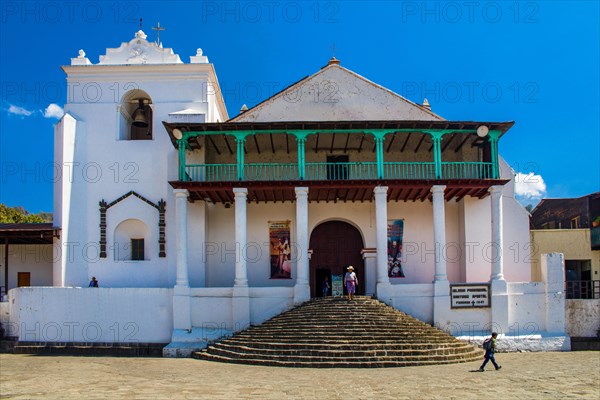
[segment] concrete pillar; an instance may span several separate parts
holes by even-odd
[[[296,283],[294,289],[294,304],[300,304],[310,300],[310,289],[308,280],[309,276],[309,266],[308,249],[309,245],[308,230],[308,187],[295,187],[296,201],[296,240],[297,244],[296,267]]]
[[[545,319],[547,332],[564,335],[566,331],[566,319],[565,296],[564,290],[565,286],[564,257],[562,253],[541,254],[541,267],[542,277],[545,287],[545,294],[546,312]]]
[[[176,282],[173,295],[173,325],[175,330],[181,329],[190,330],[192,326],[191,317],[190,292],[188,276],[188,258],[187,245],[188,239],[187,224],[188,212],[187,207],[189,192],[184,189],[175,189],[176,223]]]
[[[444,250],[446,244],[445,227],[445,216],[444,191],[447,186],[441,185],[434,185],[431,189],[433,204],[434,241],[435,257],[435,270],[434,281],[447,281],[446,262]]]
[[[377,297],[382,301],[387,302],[391,301],[388,294],[390,286],[388,274],[387,255],[387,195],[388,187],[384,186],[378,186],[374,188],[376,223],[376,260],[377,282]]]
[[[235,245],[236,251],[235,274],[234,286],[239,287],[248,287],[246,258],[244,253],[247,243],[247,188],[234,188],[233,190],[235,198]]]
[[[503,238],[502,215],[502,186],[493,186],[488,190],[491,194],[491,225],[492,257],[491,280],[504,280],[503,271]]]

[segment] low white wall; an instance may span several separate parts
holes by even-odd
[[[497,331],[502,334],[517,337],[525,337],[547,333],[547,296],[545,283],[540,282],[531,283],[507,283],[508,309],[508,326],[504,329],[492,320],[492,308],[478,308],[470,309],[458,308],[452,309],[449,303],[438,312],[436,322],[433,317],[434,299],[434,284],[414,284],[392,285],[378,298],[391,306],[429,324],[435,324],[439,328],[457,336],[476,336],[486,332]],[[597,309],[593,312],[586,311],[587,315],[596,316],[600,313]],[[556,293],[551,296],[562,296],[562,293]]]
[[[570,337],[596,337],[600,328],[600,299],[587,300],[579,299],[567,299],[566,302],[567,324],[567,331]]]
[[[508,283],[509,305],[509,331],[504,333],[514,336],[527,336],[536,334],[547,330],[546,325],[546,300],[545,285],[540,282],[534,282],[530,283]]]
[[[207,329],[219,329],[225,331],[233,330],[234,326],[232,304],[233,288],[192,288],[191,293],[191,304],[192,326]],[[293,307],[293,287],[262,287],[262,288],[249,288],[250,321],[251,325],[259,324]]]
[[[390,285],[389,290],[383,297],[379,295],[379,300],[383,301],[387,304],[401,311],[429,324],[433,324],[433,284],[406,284],[402,285]]]
[[[169,343],[172,332],[172,289],[140,288],[65,288],[46,287],[42,288],[19,288],[9,291],[10,314],[9,335],[18,337],[20,341],[63,342],[130,342]]]

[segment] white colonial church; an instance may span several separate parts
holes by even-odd
[[[459,335],[494,329],[509,335],[527,324],[534,324],[537,335],[558,338],[558,347],[566,346],[564,300],[558,295],[564,275],[560,258],[547,257],[541,265],[544,282],[531,283],[528,214],[514,198],[514,173],[498,154],[498,143],[514,122],[450,121],[434,113],[426,101],[419,105],[343,67],[334,57],[315,73],[232,118],[228,115],[214,67],[200,49],[186,63],[170,49],[149,41],[141,30],[133,39],[107,51],[95,65],[82,52],[65,67],[69,96],[63,119],[55,126],[55,162],[73,170],[54,185],[54,224],[60,235],[54,239],[51,286],[11,289],[5,314],[21,340],[171,343],[173,348],[198,347],[204,340],[254,325],[321,294],[322,280],[334,280],[351,264],[357,273],[359,294],[372,295],[406,313]],[[87,288],[92,276],[99,280],[99,289]]]

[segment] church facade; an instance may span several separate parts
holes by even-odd
[[[498,330],[507,334],[528,324],[541,337],[551,334],[560,349],[565,346],[564,298],[550,301],[564,279],[560,257],[549,257],[542,265],[543,282],[531,283],[528,214],[514,198],[515,174],[498,153],[498,144],[514,122],[450,121],[434,113],[428,103],[416,104],[344,67],[334,58],[312,75],[232,118],[228,116],[214,67],[200,49],[186,64],[170,49],[150,42],[141,30],[132,40],[101,55],[99,64],[92,64],[83,51],[64,68],[70,93],[62,120],[55,126],[55,161],[60,165],[82,166],[84,174],[55,182],[55,224],[61,231],[54,244],[53,288],[18,288],[10,292],[10,321],[21,335],[42,336],[50,323],[54,341],[88,341],[90,334],[98,341],[123,341],[133,331],[136,341],[170,343],[178,350],[261,322],[321,294],[322,280],[335,281],[351,264],[358,275],[358,294],[371,295],[405,312],[459,336],[478,331]],[[101,283],[98,289],[87,288],[92,275]],[[63,327],[69,321],[79,324],[71,331]],[[40,331],[30,333],[37,322]]]

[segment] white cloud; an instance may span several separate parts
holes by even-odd
[[[52,103],[45,109],[44,113],[44,117],[47,118],[53,118],[60,119],[64,114],[64,112],[62,108],[58,105],[54,103]]]
[[[11,114],[17,115],[25,117],[31,116],[33,113],[33,111],[30,111],[22,107],[17,106],[13,105],[9,105],[8,112]]]
[[[515,181],[515,192],[516,196],[523,198],[530,199],[540,199],[546,195],[546,185],[541,175],[537,175],[533,173],[524,174],[520,172],[516,174]]]

